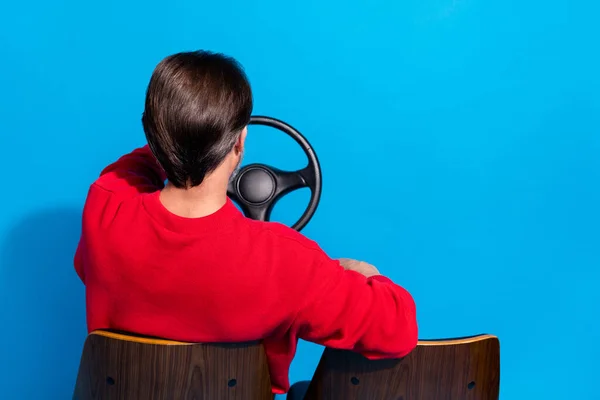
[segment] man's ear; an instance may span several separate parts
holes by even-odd
[[[238,138],[234,147],[234,148],[236,155],[238,155],[242,154],[244,149],[246,136],[247,136],[247,127],[245,127],[242,131]]]

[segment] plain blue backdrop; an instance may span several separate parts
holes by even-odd
[[[88,186],[106,164],[144,142],[140,121],[146,84],[157,61],[173,52],[203,48],[228,53],[242,61],[252,82],[256,101],[255,112],[290,122],[308,137],[320,158],[324,174],[323,198],[316,215],[304,232],[333,256],[367,259],[415,294],[421,339],[492,333],[501,339],[501,399],[599,399],[592,383],[599,373],[600,305],[600,98],[599,3],[591,1],[378,0],[370,1],[159,1],[97,2],[32,0],[28,2],[4,1],[0,7],[0,147],[4,186],[0,203],[0,399],[65,399],[70,397],[85,336],[84,289],[73,270],[72,259],[80,229],[80,216]],[[247,162],[258,161],[289,169],[302,167],[306,160],[291,140],[267,128],[250,128]],[[310,379],[322,349],[303,342],[291,371],[291,380]],[[309,192],[299,191],[278,204],[275,219],[290,224],[301,214]]]

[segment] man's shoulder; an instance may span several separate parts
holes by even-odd
[[[322,252],[322,251],[318,244],[313,240],[308,238],[301,233],[279,222],[266,222],[249,220],[248,223],[250,224],[252,231],[256,234],[255,238],[260,238],[279,246],[287,246],[304,248],[307,250]]]

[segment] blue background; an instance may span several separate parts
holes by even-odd
[[[0,8],[0,149],[4,184],[0,206],[0,399],[66,399],[71,395],[85,333],[84,289],[73,270],[72,259],[80,229],[80,215],[88,187],[104,165],[144,142],[140,121],[146,84],[156,63],[169,53],[200,48],[225,52],[238,58],[245,66],[255,89],[255,114],[271,115],[291,123],[307,136],[317,151],[325,174],[321,208],[304,232],[333,255],[369,260],[415,295],[422,339],[489,333],[501,337],[501,398],[506,399],[598,399],[593,383],[598,374],[600,234],[600,64],[598,16],[600,3],[591,1],[378,0],[372,1],[158,1],[98,2],[33,0],[28,2],[4,2]],[[306,160],[291,140],[269,129],[251,128],[246,162],[259,161],[290,169],[301,168]],[[292,380],[309,379],[321,353],[320,347],[303,343],[291,371]],[[292,224],[308,201],[308,191],[297,192],[279,204],[273,217]]]

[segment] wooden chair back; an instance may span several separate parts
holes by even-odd
[[[201,400],[223,399],[236,400],[273,400],[266,355],[260,342],[239,344],[192,344],[104,331],[95,331],[88,336],[85,342],[74,393],[73,400]]]
[[[305,400],[332,400],[336,399],[353,400],[497,400],[499,396],[500,355],[498,338],[489,334],[466,338],[447,340],[419,341],[418,346],[407,357],[397,360],[381,360],[371,361],[358,354],[347,351],[326,349],[306,393]]]

